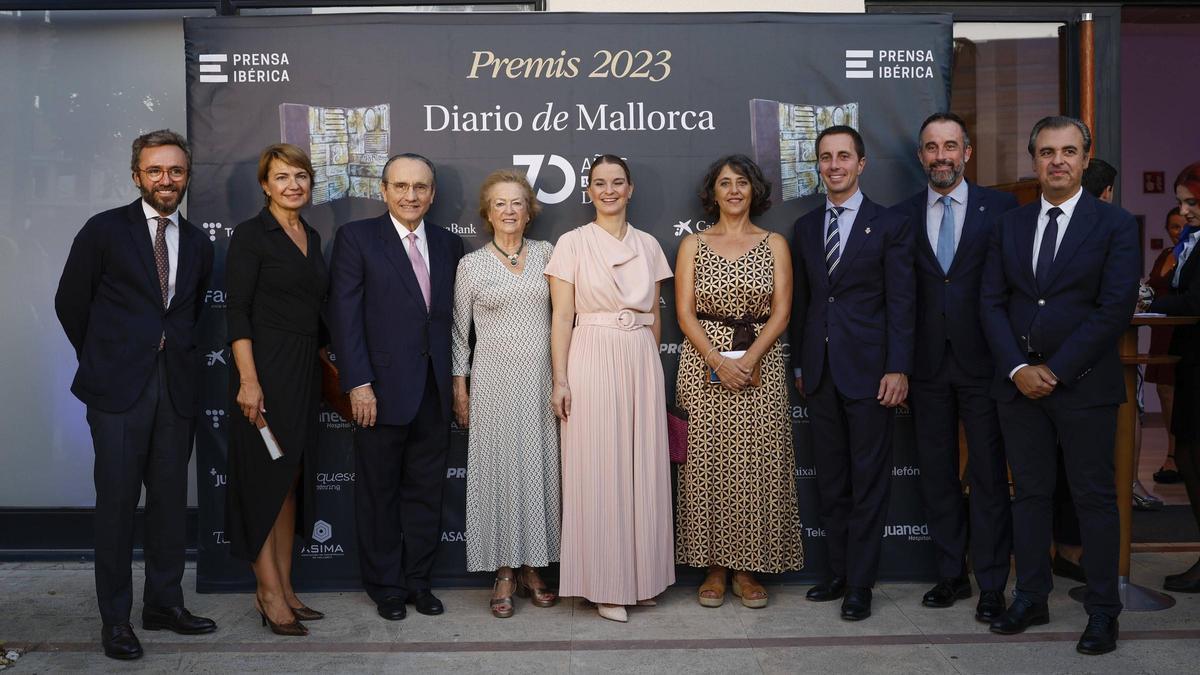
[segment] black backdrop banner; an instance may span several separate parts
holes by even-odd
[[[185,20],[189,136],[195,156],[188,217],[203,227],[219,252],[213,286],[208,293],[202,345],[207,365],[197,446],[200,511],[198,591],[244,590],[253,584],[248,565],[229,558],[223,527],[227,426],[242,421],[226,395],[230,348],[225,344],[223,258],[233,226],[261,209],[262,195],[254,174],[260,149],[282,140],[309,150],[316,173],[307,221],[321,233],[327,250],[339,224],[384,212],[378,193],[381,166],[389,154],[417,151],[437,164],[437,195],[428,219],[461,235],[471,250],[489,241],[477,213],[477,189],[488,172],[505,166],[525,170],[544,208],[528,234],[549,241],[590,219],[585,173],[596,153],[615,153],[628,159],[636,188],[629,214],[632,224],[655,235],[672,261],[682,236],[708,228],[697,194],[704,169],[721,154],[740,152],[755,157],[774,184],[773,207],[756,222],[790,237],[791,222],[823,201],[814,155],[815,134],[832,124],[850,124],[865,136],[867,161],[862,188],[875,201],[891,205],[921,188],[925,179],[915,156],[917,130],[925,115],[948,107],[952,21],[949,15],[674,14],[513,14],[416,14],[237,17]],[[358,588],[353,495],[355,477],[350,424],[334,412],[322,410],[318,463],[317,523],[299,549],[295,583],[302,588]],[[881,575],[889,580],[933,577],[932,551],[919,494],[910,420],[898,412],[892,492]],[[434,571],[439,583],[475,583],[484,577],[466,573],[464,541],[466,433],[455,429],[447,468],[442,541]],[[798,489],[808,565],[797,579],[824,574],[825,565],[806,408],[794,403]],[[681,334],[674,320],[672,286],[664,285],[662,360],[672,396]]]

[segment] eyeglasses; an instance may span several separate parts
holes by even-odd
[[[187,174],[187,169],[177,166],[166,169],[156,166],[145,169],[138,169],[138,171],[146,176],[152,181],[158,181],[165,175],[169,176],[171,180],[177,181],[183,179]]]
[[[423,197],[431,191],[431,186],[427,184],[421,183],[410,184],[405,182],[394,182],[382,181],[383,185],[391,188],[402,194],[407,194],[411,189],[418,197]]]

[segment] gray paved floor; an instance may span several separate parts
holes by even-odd
[[[770,586],[771,606],[753,611],[731,601],[714,610],[697,606],[692,587],[671,588],[655,608],[632,608],[628,625],[607,622],[578,600],[542,610],[518,599],[515,617],[499,621],[487,614],[487,589],[440,589],[448,613],[432,618],[412,613],[402,622],[383,622],[363,593],[304,594],[303,600],[328,614],[328,619],[310,623],[311,635],[305,638],[279,638],[260,626],[249,595],[188,595],[189,608],[218,622],[221,630],[208,636],[189,637],[137,630],[147,656],[133,663],[114,662],[100,655],[91,565],[67,563],[0,563],[0,642],[28,650],[9,672],[22,673],[71,671],[341,672],[721,673],[1196,673],[1200,662],[1200,596],[1178,595],[1175,608],[1155,613],[1126,612],[1121,618],[1122,640],[1116,653],[1102,657],[1080,657],[1073,648],[1086,619],[1082,608],[1067,597],[1063,583],[1052,598],[1050,624],[1009,639],[994,635],[973,619],[973,599],[946,611],[920,607],[924,584],[882,584],[876,591],[873,617],[858,624],[837,619],[838,603],[817,604],[803,600],[805,586]],[[1196,552],[1135,553],[1133,580],[1148,585],[1157,584],[1165,573],[1179,571],[1195,560]],[[193,569],[189,569],[184,588],[194,586]],[[135,587],[140,587],[141,573],[135,570]]]

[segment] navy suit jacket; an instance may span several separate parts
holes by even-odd
[[[79,366],[70,390],[87,405],[112,414],[125,411],[135,403],[155,371],[160,339],[165,334],[165,361],[169,394],[174,407],[181,416],[192,417],[198,405],[197,384],[199,366],[195,330],[213,267],[213,245],[199,229],[180,216],[175,293],[168,308],[164,309],[152,242],[140,198],[129,205],[99,213],[88,220],[74,239],[56,294],[54,307],[66,334],[76,352]]]
[[[813,390],[820,384],[827,352],[832,382],[844,396],[857,399],[876,398],[884,373],[912,373],[914,316],[913,239],[907,219],[864,198],[832,279],[827,273],[824,258],[825,209],[823,204],[795,221],[792,249],[794,272],[793,308],[790,335],[793,365],[801,367],[806,389]]]
[[[1084,191],[1073,213],[1052,264],[1046,289],[1037,287],[1032,260],[1040,199],[1005,214],[993,233],[981,290],[981,315],[996,365],[992,394],[998,401],[1010,401],[1020,393],[1007,375],[1018,365],[1029,361],[1028,351],[1040,352],[1059,381],[1052,395],[1071,408],[1121,404],[1125,399],[1124,376],[1118,354],[1118,340],[1128,326],[1136,303],[1141,265],[1137,225],[1132,215],[1120,208],[1100,201]]]
[[[1171,289],[1170,294],[1164,294],[1156,297],[1148,311],[1173,315],[1195,316],[1200,315],[1200,259],[1200,250],[1193,250],[1186,260],[1180,273],[1180,282],[1178,288]],[[1194,369],[1200,362],[1200,325],[1180,325],[1173,328],[1169,353],[1181,357],[1176,369],[1177,377],[1181,371]]]
[[[980,285],[992,232],[1002,215],[1019,206],[1014,195],[968,183],[968,193],[963,228],[949,272],[943,270],[929,239],[927,225],[928,188],[892,208],[908,218],[913,230],[915,245],[916,295],[916,327],[913,377],[917,379],[933,379],[940,370],[947,340],[951,343],[957,363],[967,373],[978,378],[992,378],[994,365],[979,317]]]
[[[457,265],[465,250],[461,237],[427,221],[424,226],[428,238],[431,303],[427,309],[406,250],[387,212],[378,217],[346,223],[336,232],[330,269],[331,287],[328,313],[341,386],[345,391],[372,382],[377,401],[377,424],[402,425],[411,423],[420,408],[430,363],[436,380],[443,415],[449,419],[451,386],[450,355],[453,291]]]

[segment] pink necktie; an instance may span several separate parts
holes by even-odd
[[[409,244],[408,249],[408,254],[412,267],[426,304],[428,310],[430,307],[430,280],[427,266],[425,261],[420,252],[418,245],[418,236],[411,231],[407,236]]]

